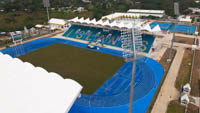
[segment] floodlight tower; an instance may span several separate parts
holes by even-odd
[[[49,13],[48,8],[50,7],[50,3],[49,0],[43,0],[43,4],[45,8],[46,6],[47,16],[49,22]]]
[[[123,57],[124,57],[126,61],[131,61],[132,59],[133,63],[133,68],[131,82],[130,100],[129,111],[129,113],[132,113],[133,109],[133,105],[134,91],[135,78],[136,60],[138,59],[137,56],[137,52],[141,51],[139,49],[141,45],[142,47],[142,38],[140,30],[137,28],[135,28],[135,18],[132,26],[132,28],[128,29],[123,29],[121,32],[122,48],[124,49],[123,53]]]
[[[176,2],[174,4],[174,12],[176,16],[175,18],[175,22],[173,23],[174,27],[173,37],[172,37],[170,50],[169,54],[169,58],[166,60],[169,62],[171,62],[172,53],[173,45],[175,37],[176,29],[177,17],[178,17],[180,13],[179,12],[179,4],[180,3]]]

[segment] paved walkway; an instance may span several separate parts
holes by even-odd
[[[177,52],[175,57],[172,63],[168,73],[162,87],[160,92],[158,96],[156,101],[152,110],[152,113],[166,113],[167,109],[167,107],[170,101],[172,100],[176,100],[178,96],[179,93],[175,87],[175,84],[176,78],[178,75],[179,69],[184,55],[185,49],[184,49],[180,47],[178,49],[177,47]]]

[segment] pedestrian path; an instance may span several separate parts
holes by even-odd
[[[179,93],[178,92],[176,88],[175,87],[176,78],[178,75],[178,74],[181,64],[184,54],[185,50],[185,49],[180,47],[178,49],[177,47],[177,52],[175,57],[172,63],[165,80],[158,96],[151,113],[166,113],[168,105],[171,100],[176,100],[178,96]]]

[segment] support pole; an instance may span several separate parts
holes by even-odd
[[[134,28],[132,28],[132,32],[133,42],[133,70],[132,74],[131,87],[130,98],[129,113],[132,113],[133,109],[133,103],[134,95],[134,91],[135,77],[136,62],[136,48],[135,41],[134,32]]]
[[[176,27],[176,22],[175,20],[174,27],[174,31],[173,36],[171,41],[171,45],[169,55],[169,57],[167,61],[170,63],[172,58],[171,59],[172,55],[173,45],[175,37]]]
[[[49,14],[48,7],[46,7],[48,20],[49,22]]]

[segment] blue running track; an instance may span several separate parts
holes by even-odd
[[[120,68],[116,74],[105,82],[94,94],[90,95],[81,94],[81,97],[77,99],[71,109],[70,113],[128,113],[130,88],[132,68],[132,62],[127,62]],[[150,58],[144,56],[144,58],[137,60],[136,66],[135,83],[134,96],[133,113],[146,113],[147,110],[157,89],[164,74],[164,70],[162,66],[157,62]],[[11,55],[13,57],[17,57],[22,55],[27,54],[35,50],[51,45],[55,43],[62,43],[82,48],[88,49],[86,44],[59,38],[47,38],[43,39],[37,40],[23,44],[22,46],[24,50],[16,55],[16,49],[21,46],[18,46],[6,49],[1,51],[2,53]],[[105,53],[117,56],[122,57],[122,51],[114,50],[102,47],[98,50],[92,50],[95,51]]]

